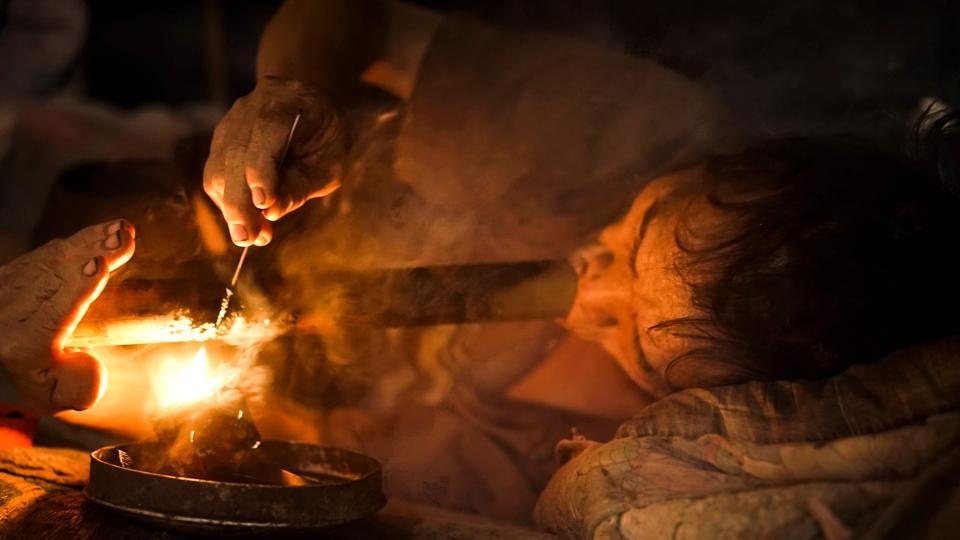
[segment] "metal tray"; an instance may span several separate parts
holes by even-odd
[[[320,483],[297,486],[215,481],[171,476],[136,469],[136,458],[158,443],[141,443],[104,447],[91,453],[89,481],[85,493],[87,498],[98,505],[157,527],[177,532],[226,535],[286,535],[312,532],[365,517],[378,511],[387,503],[381,489],[381,467],[377,461],[364,455],[337,448],[282,441],[263,441],[260,449],[285,468],[328,479]]]

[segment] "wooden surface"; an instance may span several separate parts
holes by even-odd
[[[75,539],[79,540],[108,538],[112,540],[139,539],[155,540],[181,538],[176,535],[149,528],[103,510],[84,499],[82,491],[88,474],[88,454],[77,450],[41,448],[0,449],[0,539]],[[538,540],[554,538],[547,534],[454,512],[393,501],[374,517],[327,531],[312,537],[325,539],[386,538],[399,538],[415,540],[452,539],[497,539]]]

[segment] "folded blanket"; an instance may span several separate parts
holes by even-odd
[[[791,538],[846,537],[852,532],[867,531],[902,494],[917,489],[927,469],[960,446],[960,338],[950,338],[899,352],[876,364],[855,366],[835,377],[813,381],[769,381],[679,392],[649,407],[621,427],[615,440],[589,448],[564,465],[555,475],[538,502],[535,518],[541,526],[570,538],[738,538],[761,537]]]

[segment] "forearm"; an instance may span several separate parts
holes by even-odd
[[[408,99],[412,93],[418,74],[420,66],[436,30],[444,19],[442,14],[419,6],[393,1],[384,1],[384,11],[386,18],[386,38],[384,43],[382,56],[373,62],[363,74],[363,80],[403,99]]]
[[[257,61],[257,77],[269,76],[295,79],[313,84],[335,97],[342,97],[359,83],[361,73],[373,62],[383,56],[386,33],[384,2],[380,0],[287,0],[280,8],[267,26],[261,38]]]
[[[361,80],[406,99],[412,90],[421,61],[435,30],[442,20],[442,15],[424,8],[389,0],[287,0],[278,11],[265,30],[261,40],[257,64],[257,75],[296,79],[314,84],[337,98],[347,94]]]

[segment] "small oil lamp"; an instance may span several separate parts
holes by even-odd
[[[92,453],[86,498],[107,509],[172,531],[211,535],[262,535],[311,533],[374,513],[386,503],[381,488],[381,467],[374,459],[338,448],[286,441],[261,440],[237,383],[244,372],[239,368],[207,364],[206,349],[200,348],[195,355],[175,358],[152,378],[160,407],[151,420],[158,440],[104,447]]]

